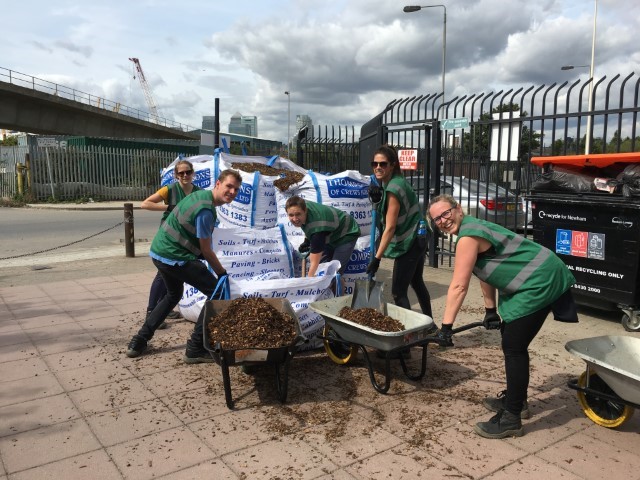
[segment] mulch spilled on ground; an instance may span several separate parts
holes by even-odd
[[[291,185],[298,183],[302,180],[304,176],[302,173],[290,170],[276,168],[255,162],[245,163],[234,162],[230,165],[234,169],[250,173],[258,172],[266,176],[279,176],[280,178],[274,181],[274,186],[283,192],[289,189]]]
[[[210,320],[208,326],[212,343],[219,343],[224,350],[236,350],[242,348],[262,348],[266,349],[283,347],[291,345],[296,337],[295,319],[289,314],[280,311],[261,298],[239,298],[232,301],[226,309],[220,312]]]
[[[339,317],[359,324],[378,331],[389,332],[397,332],[405,330],[404,325],[399,321],[372,308],[367,307],[354,309],[350,307],[343,307],[339,312]]]

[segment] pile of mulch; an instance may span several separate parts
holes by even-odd
[[[372,308],[362,308],[354,309],[350,307],[343,307],[339,312],[339,317],[359,324],[378,331],[389,332],[397,332],[405,330],[404,325],[399,321]]]
[[[245,348],[261,348],[266,349],[283,347],[291,345],[295,339],[297,334],[295,327],[297,320],[289,314],[280,311],[261,298],[239,298],[232,301],[226,309],[220,312],[209,321],[208,326],[212,345],[219,342],[224,350],[235,350]]]
[[[243,163],[235,162],[230,165],[234,169],[250,173],[258,172],[266,176],[279,176],[282,177],[274,181],[274,186],[283,192],[289,189],[291,185],[298,183],[303,179],[304,175],[299,172],[271,167],[266,165],[254,162],[248,163]]]

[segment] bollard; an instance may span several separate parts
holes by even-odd
[[[25,192],[24,189],[24,167],[22,163],[16,163],[15,167],[16,173],[16,185],[17,193],[21,196],[23,196]]]
[[[133,203],[124,203],[124,215],[125,237],[125,241],[126,257],[135,257],[135,245],[134,226],[133,207]]]

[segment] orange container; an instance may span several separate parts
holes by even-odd
[[[640,163],[640,152],[633,152],[629,153],[594,154],[582,155],[552,156],[531,157],[531,163],[535,165],[542,166],[546,164],[561,165],[569,165],[582,167],[586,167],[590,166],[602,168],[617,163]]]

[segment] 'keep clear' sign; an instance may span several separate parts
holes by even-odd
[[[417,156],[418,152],[417,149],[402,149],[398,150],[398,154],[400,165],[401,170],[418,170],[418,160]]]

